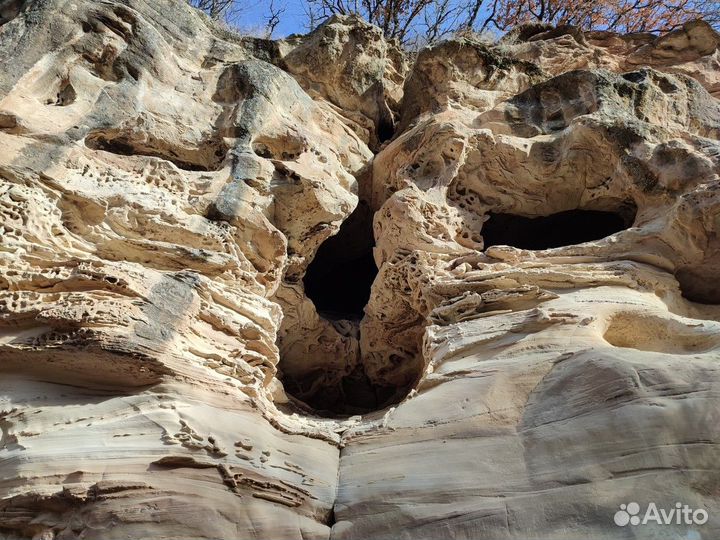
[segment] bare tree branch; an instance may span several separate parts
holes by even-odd
[[[333,15],[354,13],[382,29],[387,38],[398,40],[407,47],[430,44],[451,34],[475,31],[486,32],[491,26],[500,31],[505,31],[516,25],[530,21],[553,24],[568,24],[587,30],[610,30],[620,32],[664,32],[678,28],[687,21],[701,18],[717,27],[720,23],[720,11],[717,0],[303,0],[304,21],[308,30],[312,30]],[[202,10],[212,17],[233,24],[239,19],[238,11],[248,5],[238,0],[187,0],[190,4]],[[286,10],[283,0],[261,0],[269,3],[264,5],[265,35],[270,38],[275,33]]]
[[[281,21],[281,16],[286,12],[286,5],[278,6],[275,4],[276,0],[270,0],[268,8],[268,13],[266,19],[265,35],[267,39],[271,38],[275,30]]]

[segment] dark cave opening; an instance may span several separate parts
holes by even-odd
[[[704,265],[699,265],[692,267],[685,266],[676,270],[675,277],[678,281],[682,295],[686,299],[692,302],[708,305],[720,305],[720,283],[717,279],[717,269],[720,264],[720,256],[713,261],[713,259]]]
[[[369,299],[372,285],[378,273],[373,256],[374,241],[373,228],[373,210],[363,200],[341,225],[337,234],[324,241],[306,271],[304,279],[305,294],[314,304],[319,315],[330,322],[341,335],[353,340],[360,339],[360,322]],[[346,352],[354,356],[346,363],[336,357],[328,358],[328,366],[323,365],[322,350],[315,350],[310,358],[280,358],[279,376],[294,408],[325,417],[338,418],[380,410],[403,399],[409,390],[409,386],[374,380],[367,374],[359,341]]]
[[[394,122],[392,118],[386,118],[378,122],[377,129],[377,137],[380,144],[381,144],[393,138],[395,131],[395,127]]]
[[[485,248],[496,245],[507,245],[522,249],[540,250],[578,244],[603,238],[630,227],[634,221],[636,210],[634,206],[628,206],[616,211],[575,209],[534,218],[504,213],[489,213],[489,219],[484,224],[481,232]]]
[[[0,3],[0,26],[1,26],[13,20],[22,12],[25,7],[25,5],[29,3],[28,0],[7,0]]]
[[[321,246],[306,272],[304,282],[306,295],[312,300],[319,314],[327,319],[334,320],[348,319],[357,321],[363,318],[365,304],[369,301],[371,286],[378,272],[373,256],[374,239],[372,224],[373,212],[366,203],[361,201],[356,208],[342,224],[337,234],[327,239]]]

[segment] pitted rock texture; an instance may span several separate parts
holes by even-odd
[[[718,34],[700,21],[663,36],[614,34],[535,26],[520,27],[494,45],[459,38],[422,50],[412,63],[375,28],[353,17],[336,17],[309,35],[274,42],[233,36],[178,0],[40,0],[4,3],[0,18],[0,538],[85,539],[138,538],[411,538],[604,539],[720,536],[720,219],[720,123]],[[692,533],[685,524],[622,529],[612,522],[619,505],[633,501],[672,509],[677,501],[708,511],[709,521]]]
[[[409,63],[398,44],[383,39],[382,31],[356,15],[344,16],[335,15],[313,32],[305,36],[292,36],[277,43],[282,64],[312,97],[318,97],[341,111],[347,123],[374,149],[393,135],[396,118],[402,98],[404,78],[409,68]]]

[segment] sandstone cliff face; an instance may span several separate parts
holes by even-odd
[[[351,17],[334,19],[311,34],[276,42],[234,37],[179,1],[5,1],[0,20],[0,538],[544,538],[716,538],[720,533],[720,178],[720,38],[709,26],[696,22],[665,36],[583,33],[571,28],[522,27],[493,46],[459,38],[422,50],[412,64],[373,27]],[[678,501],[709,512],[705,525],[617,527],[612,514],[630,500],[672,508]]]

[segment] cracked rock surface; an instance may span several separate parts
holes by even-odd
[[[179,0],[38,0],[6,2],[0,12],[0,531],[2,539],[241,538],[394,539],[398,538],[601,539],[687,537],[687,525],[616,527],[612,518],[621,503],[687,504],[710,514],[696,538],[720,537],[720,36],[700,21],[660,37],[524,25],[491,46],[464,37],[423,49],[412,62],[377,29],[353,17],[336,17],[312,33],[275,42],[231,35]]]

